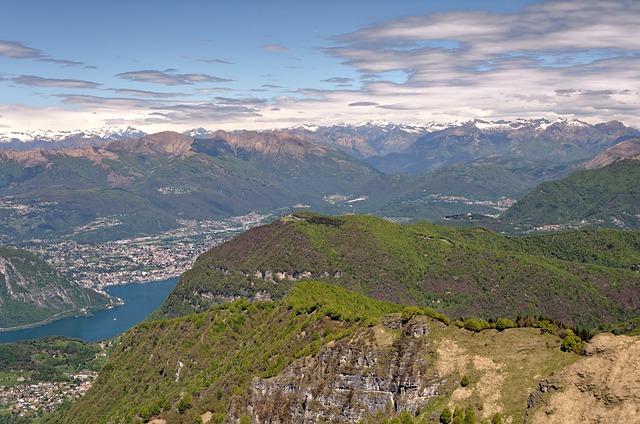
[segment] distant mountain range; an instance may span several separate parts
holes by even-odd
[[[592,125],[576,120],[557,120],[552,122],[541,120],[521,120],[510,122],[489,122],[474,120],[425,134],[402,151],[381,156],[371,157],[366,160],[378,169],[386,173],[395,172],[424,173],[447,165],[468,163],[482,158],[486,161],[507,160],[526,160],[532,162],[541,162],[549,165],[568,164],[589,160],[601,151],[627,139],[640,137],[640,131],[627,127],[616,121]]]
[[[142,136],[136,129],[51,133],[13,134],[3,147],[19,145],[20,149],[0,149],[0,242],[9,242],[70,236],[88,241],[107,240],[152,233],[177,227],[177,219],[213,219],[256,211],[280,214],[305,207],[321,213],[369,213],[401,220],[439,220],[443,217],[468,213],[497,215],[540,183],[565,177],[585,164],[603,152],[613,157],[630,154],[640,132],[615,121],[593,125],[577,121],[540,119],[490,122],[478,120],[448,124],[396,125],[385,122],[320,127],[305,125],[285,130],[214,132],[199,127],[184,134],[168,132]]]
[[[410,124],[395,124],[385,121],[371,121],[358,124],[341,124],[326,126],[307,124],[281,129],[260,131],[299,135],[311,142],[340,149],[359,159],[369,158],[370,163],[384,172],[425,172],[447,164],[464,163],[489,155],[533,158],[532,155],[556,162],[568,162],[588,157],[627,138],[640,137],[640,132],[617,121],[592,125],[578,120],[517,119],[512,121],[488,121],[474,119],[443,124],[434,122]],[[101,145],[108,141],[145,136],[144,132],[131,127],[124,129],[106,127],[92,130],[11,132],[0,133],[0,148],[20,149],[85,147]],[[193,138],[209,138],[216,130],[197,128],[182,133]]]
[[[85,240],[124,238],[137,234],[157,232],[177,226],[176,219],[211,219],[257,211],[309,208],[328,212],[341,210],[330,197],[334,195],[360,193],[365,185],[383,175],[368,165],[339,150],[311,143],[299,137],[283,133],[267,133],[249,132],[237,133],[217,132],[206,138],[195,139],[178,133],[166,132],[132,139],[113,140],[98,147],[22,151],[0,150],[0,190],[3,214],[0,218],[0,238],[18,241],[33,238],[53,238],[68,235],[76,228],[86,228],[77,235]],[[103,225],[106,218],[111,224]]]
[[[91,130],[69,130],[61,131],[39,130],[20,132],[16,131],[0,133],[0,148],[20,150],[43,149],[72,148],[80,148],[92,146],[99,146],[111,140],[117,140],[127,138],[140,137],[145,135],[145,133],[132,127],[127,127],[126,129],[105,127]]]

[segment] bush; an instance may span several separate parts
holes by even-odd
[[[475,318],[470,318],[465,321],[464,322],[464,328],[470,331],[474,331],[477,332],[481,331],[486,328],[490,328],[490,325],[484,320],[479,320]]]
[[[476,423],[476,419],[475,412],[473,408],[468,408],[465,413],[464,422],[464,424],[474,424]]]
[[[513,321],[511,319],[505,318],[499,318],[496,322],[495,328],[499,331],[502,331],[508,328],[516,328],[517,324]]]
[[[456,406],[454,410],[453,417],[453,423],[456,424],[460,423],[461,424],[463,423],[464,415],[464,413],[460,407],[461,406]]]
[[[190,393],[186,393],[180,400],[177,405],[177,409],[180,414],[184,413],[187,409],[191,408],[192,404],[192,397]]]
[[[407,306],[402,312],[402,323],[406,323],[407,322],[412,318],[417,315],[421,315],[423,311],[422,310],[422,309],[416,306]]]
[[[464,375],[461,380],[460,385],[463,387],[467,387],[469,384],[470,383],[469,378],[467,375]]]
[[[561,347],[561,350],[567,352],[573,352],[579,355],[584,355],[585,351],[586,342],[584,342],[581,338],[574,334],[572,330],[568,329],[566,331],[566,335],[563,340]]]
[[[441,412],[439,419],[439,422],[443,424],[448,424],[451,422],[452,418],[452,411],[448,408],[444,408]]]

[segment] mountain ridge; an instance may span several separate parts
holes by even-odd
[[[423,222],[405,226],[369,216],[355,215],[334,217],[301,212],[255,228],[204,253],[182,277],[163,305],[151,316],[155,319],[169,318],[205,310],[214,304],[242,297],[255,300],[278,299],[297,281],[310,279],[329,282],[380,300],[438,308],[453,317],[475,315],[490,318],[500,314],[514,318],[518,315],[540,314],[572,324],[589,327],[623,321],[636,314],[635,306],[640,306],[640,291],[636,286],[640,277],[634,270],[639,262],[640,232],[620,232],[600,230],[586,233],[564,233],[559,236],[508,237],[480,228],[451,228]],[[578,240],[589,240],[586,252]]]

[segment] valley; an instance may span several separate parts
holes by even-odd
[[[459,407],[485,421],[538,422],[536,405],[548,405],[561,413],[554,396],[536,394],[537,386],[572,387],[574,380],[555,380],[554,375],[571,375],[595,332],[639,332],[640,210],[636,130],[615,122],[591,125],[576,121],[522,120],[498,123],[476,120],[448,125],[395,126],[387,122],[353,126],[303,127],[274,131],[214,131],[166,132],[113,138],[75,137],[68,147],[50,150],[51,141],[26,141],[21,150],[0,150],[0,239],[46,261],[55,271],[84,290],[103,295],[119,290],[145,291],[128,283],[160,281],[174,288],[158,307],[127,305],[145,313],[127,325],[116,307],[95,314],[92,335],[77,333],[96,341],[109,329],[134,327],[117,337],[107,361],[83,398],[49,414],[49,383],[14,389],[19,397],[40,398],[42,422],[84,422],[90,416],[106,422],[214,422],[315,421],[379,423],[392,418],[434,423],[444,410]],[[109,392],[114,406],[96,410],[93,405]],[[562,137],[563,143],[551,158],[546,149]]]

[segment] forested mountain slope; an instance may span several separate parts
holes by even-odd
[[[480,228],[450,228],[422,222],[406,226],[363,215],[331,217],[304,212],[286,216],[267,225],[255,228],[232,240],[214,248],[199,257],[193,268],[185,273],[164,304],[154,314],[155,318],[173,317],[206,310],[214,304],[242,297],[255,300],[281,298],[296,281],[313,279],[330,282],[380,300],[435,307],[453,317],[477,315],[487,318],[503,315],[509,316],[541,314],[576,325],[591,327],[625,320],[640,315],[640,233],[606,230],[572,232],[522,238],[508,237]]]

